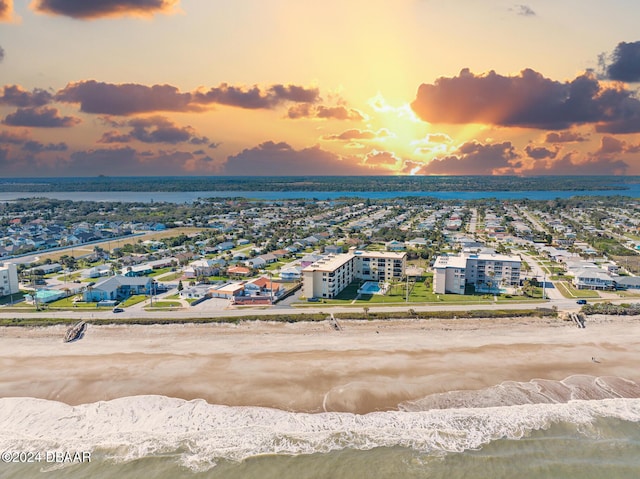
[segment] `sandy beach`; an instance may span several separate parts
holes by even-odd
[[[576,375],[625,378],[639,383],[640,318],[588,317],[586,329],[579,329],[572,323],[554,319],[527,318],[491,320],[342,321],[342,331],[337,331],[328,323],[294,323],[248,322],[237,324],[122,326],[89,326],[85,338],[73,343],[63,343],[64,327],[32,328],[0,328],[0,397],[34,397],[60,401],[73,405],[130,396],[154,394],[191,400],[201,398],[212,404],[236,406],[262,406],[300,412],[343,411],[359,413],[396,408],[400,403],[454,390],[479,390],[510,381],[526,382],[533,379],[560,380]]]

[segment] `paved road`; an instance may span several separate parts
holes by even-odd
[[[91,320],[92,319],[129,319],[136,318],[179,319],[202,318],[257,316],[264,316],[288,314],[307,313],[339,313],[362,310],[359,308],[324,305],[283,309],[275,307],[255,308],[238,308],[220,305],[220,309],[201,310],[197,308],[175,311],[151,311],[126,309],[123,313],[114,313],[107,311],[80,310],[76,311],[47,311],[26,313],[0,310],[0,318],[58,318]],[[404,311],[411,309],[418,311],[449,311],[525,309],[541,307],[548,308],[555,306],[561,311],[576,311],[581,307],[572,299],[564,299],[542,302],[533,302],[525,303],[513,302],[469,304],[463,305],[453,303],[420,305],[406,304],[383,306],[370,305],[370,310],[383,312]],[[614,303],[629,302],[629,297],[609,300]]]

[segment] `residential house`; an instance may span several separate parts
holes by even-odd
[[[587,268],[575,272],[573,281],[573,285],[578,289],[606,290],[615,288],[615,282],[609,274],[600,269]]]
[[[153,282],[152,278],[146,277],[128,277],[120,275],[116,275],[105,279],[97,283],[92,287],[88,287],[83,294],[83,298],[85,302],[94,302],[106,300],[123,300],[132,295],[139,294],[148,294],[151,290]]]
[[[406,248],[404,242],[402,242],[395,240],[391,240],[393,241],[388,242],[385,244],[387,251],[402,251]]]
[[[338,254],[343,253],[343,249],[341,245],[326,245],[324,248],[324,253],[327,254]]]
[[[246,265],[257,269],[262,268],[267,264],[266,260],[260,256],[246,260],[245,263]]]
[[[239,283],[227,283],[210,288],[209,292],[212,298],[217,298],[232,299],[236,296],[238,296],[242,294],[244,290],[244,281]]]
[[[230,241],[227,241],[220,243],[215,247],[220,251],[225,251],[233,249],[235,245],[234,244],[234,243]]]
[[[227,272],[229,276],[248,276],[251,272],[249,268],[240,266],[239,266],[228,267]]]
[[[298,266],[294,266],[292,267],[288,267],[280,270],[280,278],[284,281],[292,281],[299,280],[302,275],[302,268]]]
[[[625,277],[620,277],[616,279],[616,284],[618,289],[623,289],[640,290],[640,277],[623,276]]]
[[[97,278],[103,276],[108,276],[111,272],[111,265],[106,264],[102,264],[82,271],[81,275],[86,278]]]

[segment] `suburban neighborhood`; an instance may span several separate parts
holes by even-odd
[[[75,224],[68,216],[56,218],[56,207],[68,214],[70,204],[53,205],[29,199],[29,212],[7,202],[0,221],[2,236],[0,242],[2,285],[0,291],[5,308],[65,309],[92,308],[122,311],[135,306],[155,310],[167,309],[260,307],[271,306],[303,307],[311,303],[362,305],[475,301],[543,301],[550,298],[603,299],[640,295],[640,203],[606,199],[558,200],[551,202],[485,200],[469,202],[413,198],[378,201],[351,199],[336,201],[269,201],[221,200],[181,205],[182,218],[175,217],[175,206],[168,205],[160,222],[124,221],[122,210],[107,204],[80,205],[87,215]],[[163,211],[163,205],[136,205],[135,210],[141,215]],[[30,245],[22,255],[11,255],[23,245]]]

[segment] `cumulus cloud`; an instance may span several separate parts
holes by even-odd
[[[146,151],[138,151],[128,146],[122,147],[91,149],[72,153],[69,161],[64,170],[79,176],[94,176],[98,174],[133,176],[154,174],[159,175],[179,175],[187,173],[203,173],[210,174],[218,172],[219,164],[210,157],[197,156],[190,152],[182,151],[166,151],[162,150],[158,152]]]
[[[61,102],[80,103],[80,108],[82,112],[117,115],[130,115],[136,113],[140,113],[160,111],[194,111],[202,108],[191,104],[191,95],[187,93],[180,93],[178,89],[170,85],[157,85],[149,86],[137,84],[112,84],[90,80],[70,84],[56,94],[56,99]]]
[[[17,85],[8,85],[3,87],[0,97],[0,104],[10,105],[18,107],[36,107],[43,106],[51,102],[53,98],[52,94],[45,90],[36,88],[30,92]]]
[[[370,167],[384,167],[390,169],[400,164],[402,160],[396,156],[393,152],[372,150],[365,157],[363,163]]]
[[[377,131],[368,130],[350,129],[338,134],[332,134],[323,136],[322,139],[326,140],[335,141],[369,140],[389,138],[391,134],[388,130],[383,128]]]
[[[54,15],[65,16],[77,19],[87,20],[108,17],[137,16],[142,16],[147,17],[159,13],[167,14],[174,13],[180,0],[101,0],[97,1],[77,0],[34,0],[30,7],[37,12]]]
[[[522,16],[536,16],[536,12],[530,7],[526,5],[522,4],[519,4],[514,6],[511,10],[516,12],[515,13]]]
[[[606,72],[607,77],[613,80],[628,82],[640,82],[640,41],[635,42],[620,42],[616,47],[610,58],[610,63],[607,64],[606,58],[602,58]]]
[[[0,22],[8,22],[12,20],[13,16],[13,0],[0,0]],[[2,58],[0,54],[0,61]],[[0,47],[0,51],[2,50]]]
[[[34,108],[18,108],[18,110],[6,116],[3,123],[10,126],[40,127],[44,128],[65,127],[71,127],[81,122],[80,119],[68,116],[60,116],[57,109],[48,107]]]
[[[331,175],[351,175],[384,174],[386,170],[358,165],[355,159],[341,157],[333,153],[323,150],[318,146],[297,150],[284,142],[267,141],[253,148],[244,150],[237,155],[229,156],[222,172],[227,175],[245,175],[249,172],[253,175],[267,176],[271,175],[278,176]]]
[[[340,106],[330,107],[319,105],[316,110],[316,118],[332,119],[343,120],[362,121],[366,119],[366,116],[361,112],[355,109],[346,107],[341,105]]]
[[[333,106],[320,105],[316,106],[308,104],[303,104],[299,105],[295,105],[289,108],[287,116],[291,119],[310,118],[361,121],[367,119],[366,115],[356,109],[347,107],[343,105]]]
[[[213,103],[233,106],[248,109],[271,109],[285,102],[308,103],[313,103],[319,100],[319,90],[316,88],[309,88],[293,85],[283,85],[279,84],[273,85],[265,89],[255,86],[250,88],[233,86],[224,83],[217,87],[214,87],[205,92],[196,92],[193,99],[194,103],[209,104]]]
[[[559,151],[559,147],[553,150],[543,147],[535,147],[531,145],[527,145],[525,148],[525,151],[528,157],[535,159],[551,158],[555,158]]]
[[[207,91],[181,92],[176,87],[169,85],[113,84],[89,80],[69,84],[56,94],[56,99],[63,102],[79,103],[82,112],[101,114],[124,115],[164,111],[184,112],[195,111],[203,111],[207,106],[217,104],[249,109],[271,109],[287,102],[300,102],[304,104],[319,100],[319,91],[314,88],[307,88],[294,85],[284,85],[278,84],[265,88],[255,86],[248,88],[222,84]]]
[[[436,175],[481,175],[512,174],[513,168],[520,167],[519,156],[511,142],[506,142],[491,144],[483,144],[476,142],[467,142],[458,149],[455,154],[433,160],[413,173]]]
[[[33,140],[29,140],[24,143],[21,150],[27,151],[31,153],[35,153],[51,151],[56,151],[58,152],[67,151],[68,147],[66,143],[62,142],[56,143],[52,143],[44,144],[40,142]]]
[[[192,127],[179,127],[167,118],[160,116],[155,116],[147,118],[136,118],[122,123],[112,122],[113,126],[127,126],[132,128],[128,133],[124,134],[117,131],[111,131],[105,132],[99,142],[102,143],[125,143],[135,140],[145,143],[162,143],[175,144],[187,142],[196,145],[209,143],[208,137],[198,137]]]
[[[0,131],[0,144],[10,144],[21,145],[25,143],[29,139],[25,133],[22,134],[18,134],[6,131]]]
[[[535,160],[520,170],[520,174],[533,175],[574,175],[578,174],[583,175],[624,175],[630,166],[622,160],[605,157],[601,157],[591,154],[585,155],[574,152],[569,152],[560,158]]]
[[[587,141],[587,137],[575,131],[561,131],[559,132],[550,132],[546,134],[545,142],[550,143],[562,143],[579,142],[583,142]]]
[[[603,85],[590,72],[580,75],[570,82],[560,82],[549,79],[530,69],[523,70],[518,76],[503,76],[492,71],[484,75],[475,75],[465,68],[456,78],[438,78],[434,84],[423,84],[419,87],[417,96],[411,106],[421,119],[434,123],[482,123],[503,126],[523,127],[554,130],[565,129],[573,125],[590,123],[595,125],[599,132],[640,132],[640,102],[633,93],[619,85]]]

